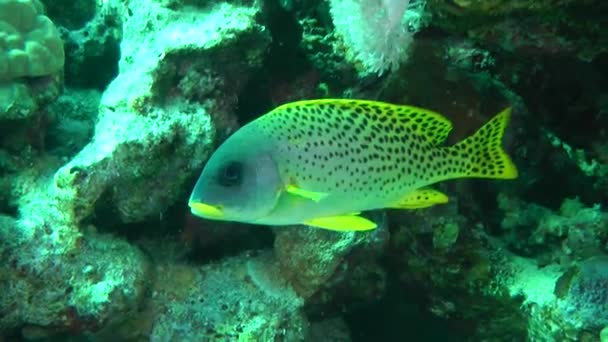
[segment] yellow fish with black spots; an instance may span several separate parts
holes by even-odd
[[[511,113],[510,108],[499,113],[471,136],[452,146],[442,146],[452,127],[451,122],[439,114],[426,109],[366,100],[338,99],[322,99],[295,102],[282,105],[242,127],[225,141],[209,159],[192,192],[189,205],[193,214],[204,218],[267,225],[288,225],[299,224],[340,231],[359,231],[377,228],[375,223],[359,215],[363,211],[384,208],[417,209],[448,202],[447,196],[426,186],[445,180],[463,178],[513,179],[517,177],[517,168],[501,147],[501,141]]]

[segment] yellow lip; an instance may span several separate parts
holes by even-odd
[[[222,210],[218,207],[198,202],[190,202],[189,205],[193,213],[194,214],[200,216],[214,218],[220,218],[224,216]]]

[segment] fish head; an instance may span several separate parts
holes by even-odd
[[[189,205],[193,214],[203,218],[226,221],[248,222],[253,223],[258,219],[267,215],[274,209],[283,186],[277,165],[268,150],[263,148],[264,144],[259,142],[255,143],[238,134],[232,136],[218,148],[206,164],[193,190],[189,201]]]

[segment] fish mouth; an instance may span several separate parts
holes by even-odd
[[[211,218],[218,219],[224,217],[224,212],[219,206],[215,206],[200,202],[190,202],[189,205],[193,214],[204,218]]]

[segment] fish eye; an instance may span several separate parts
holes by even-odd
[[[242,163],[232,161],[226,164],[220,171],[219,180],[219,184],[227,187],[234,186],[240,184],[242,179],[243,167]]]

